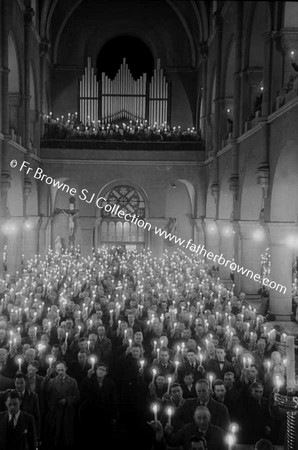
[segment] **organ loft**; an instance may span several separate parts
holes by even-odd
[[[77,249],[84,258],[102,246],[119,245],[131,250],[150,249],[155,256],[185,248],[155,233],[156,229],[165,230],[194,245],[204,245],[205,250],[263,277],[265,273],[270,273],[271,287],[265,286],[252,276],[243,276],[228,265],[215,264],[220,279],[255,302],[265,292],[269,301],[269,313],[278,320],[289,321],[297,301],[298,213],[297,98],[298,2],[210,1],[125,1],[87,0],[78,2],[43,0],[1,0],[1,75],[0,96],[1,196],[0,271],[3,279],[9,274],[14,280],[29,259],[37,255],[44,256],[49,248]],[[151,230],[111,213],[108,205],[116,205],[125,213],[151,224]],[[32,170],[19,169],[24,161]],[[33,176],[38,169],[45,177]]]

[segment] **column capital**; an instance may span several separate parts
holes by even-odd
[[[149,217],[145,219],[153,226],[157,226],[161,227],[166,225],[169,219],[164,217]]]
[[[238,221],[239,233],[240,238],[243,239],[253,239],[253,233],[259,228],[264,229],[264,227],[262,227],[258,221],[246,221],[240,220],[242,221]]]
[[[290,28],[288,29],[282,29],[279,33],[281,45],[281,47],[284,53],[288,53],[292,50],[294,49],[294,50],[298,48],[298,32],[297,28]]]
[[[267,222],[266,225],[269,231],[270,241],[272,246],[289,246],[291,237],[297,240],[298,236],[298,227],[296,223],[273,222]]]

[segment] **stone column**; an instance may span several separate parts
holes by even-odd
[[[92,249],[94,246],[94,230],[96,222],[95,218],[84,217],[80,217],[79,221],[81,230],[81,243],[77,242],[74,244],[76,245],[80,244],[81,254],[84,257],[91,256],[92,254]]]
[[[236,261],[237,264],[247,270],[253,271],[253,275],[256,274],[261,274],[261,259],[260,242],[256,240],[253,236],[255,231],[259,225],[259,223],[255,221],[239,221],[240,241],[241,239],[240,248],[240,257],[239,261]],[[260,288],[261,284],[256,281],[252,278],[252,275],[249,271],[249,277],[244,274],[238,278],[240,290],[244,292],[248,295],[256,296],[257,292]]]
[[[26,7],[24,15],[24,61],[25,97],[25,146],[28,150],[30,147],[30,59],[31,53],[30,55],[31,43],[31,30],[32,18],[34,14],[34,10],[30,7]]]
[[[234,257],[234,231],[230,221],[226,220],[219,220],[217,221],[219,233],[219,255],[223,254],[224,259],[232,261]],[[230,273],[230,268],[223,265],[219,265],[219,274],[221,279],[227,282],[231,282]]]
[[[204,219],[206,241],[205,244],[205,248],[208,252],[212,252],[216,255],[217,254],[219,254],[219,233],[218,226],[217,222],[213,219],[208,219]],[[203,252],[201,254],[203,257]]]
[[[205,231],[204,227],[203,220],[202,218],[194,218],[193,220],[192,218],[193,226],[193,237],[194,243],[195,245],[202,244],[200,245],[205,244]]]
[[[271,112],[271,89],[272,67],[272,37],[271,32],[267,32],[263,34],[264,40],[264,59],[263,72],[264,88],[262,96],[262,116],[268,116]]]
[[[23,232],[23,228],[24,218],[22,217],[13,217],[12,221],[16,231],[10,231],[7,238],[8,245],[7,254],[7,272],[13,277],[15,276],[16,272],[21,270],[22,241]]]
[[[198,94],[201,96],[202,108],[201,107],[202,112],[202,116],[200,116],[200,111],[198,111],[200,121],[199,124],[200,129],[202,138],[206,140],[206,126],[207,108],[206,110],[207,104],[206,105],[207,99],[207,72],[208,50],[208,45],[206,41],[205,41],[200,44],[200,48],[202,59],[202,88],[201,93]],[[208,150],[206,145],[206,152],[209,151]],[[207,152],[206,154],[206,158],[207,156]]]
[[[282,320],[289,321],[292,313],[292,275],[293,253],[293,249],[286,245],[286,240],[287,236],[298,232],[293,225],[289,225],[281,223],[268,223],[270,239],[271,267],[270,280],[276,283],[276,289],[269,289],[270,295],[269,308],[269,312],[275,316],[276,320]]]
[[[165,227],[168,221],[168,219],[163,217],[158,218],[150,217],[146,219],[152,226],[150,231],[149,238],[149,243],[148,243],[153,255],[154,256],[158,257],[162,255],[164,251],[165,247],[165,242],[164,237],[161,237],[157,234],[155,234],[155,227],[158,229],[164,230]]]
[[[36,231],[38,235],[38,249],[37,253],[42,255],[43,257],[47,252],[48,250],[51,245],[51,236],[48,235],[50,234],[48,231],[50,226],[50,222],[52,218],[48,217],[39,217],[38,223]]]
[[[241,77],[242,45],[242,38],[243,6],[241,2],[237,2],[235,5],[236,10],[235,55],[234,91],[233,106],[233,128],[231,144],[232,146],[232,165],[231,174],[229,180],[229,187],[233,194],[233,219],[239,219],[240,212],[239,209],[240,207],[238,199],[239,185],[239,144],[237,139],[241,133],[240,111],[241,97]]]
[[[38,254],[38,233],[40,226],[40,218],[36,216],[32,217],[27,217],[23,231],[23,238],[22,253],[24,254],[25,260],[32,258],[36,254]]]

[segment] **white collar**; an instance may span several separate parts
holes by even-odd
[[[16,426],[17,421],[18,423],[19,416],[21,411],[19,411],[19,412],[15,414],[14,419],[14,423]],[[13,416],[11,415],[13,414],[9,413],[9,421],[11,420]]]

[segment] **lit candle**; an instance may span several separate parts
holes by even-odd
[[[158,410],[157,404],[154,404],[152,408],[154,415],[154,421],[157,422],[157,408]]]
[[[266,361],[267,373],[271,372],[270,371],[271,365],[271,361],[267,360],[269,361]]]
[[[54,359],[51,355],[48,359],[49,364],[49,368],[53,367],[52,366],[52,364]]]
[[[90,359],[91,365],[91,369],[94,370],[95,362],[95,357],[91,357]]]
[[[210,386],[210,389],[212,389],[213,378],[214,378],[212,374],[211,373],[208,377]]]
[[[276,375],[275,380],[275,384],[277,388],[277,392],[279,392],[280,388],[282,385],[283,384],[281,379],[279,375]]]
[[[169,394],[170,390],[170,386],[172,382],[172,377],[171,378],[169,375],[168,380],[167,394]]]
[[[160,354],[160,350],[158,347],[156,351],[157,353],[157,360],[159,361]]]
[[[128,339],[129,345],[130,349],[132,345],[132,339]]]
[[[152,370],[152,375],[153,373],[152,378],[152,382],[153,384],[156,376],[157,372],[157,371],[154,367]]]
[[[203,356],[200,352],[199,356],[200,366],[202,366]]]
[[[180,363],[177,359],[174,363],[175,365],[175,373],[177,373],[178,367]]]
[[[144,367],[145,361],[144,360],[140,360],[141,369],[145,368]]]
[[[166,412],[168,416],[168,425],[171,426],[171,418],[173,414],[173,408],[169,407],[168,407],[166,411]]]
[[[21,371],[21,368],[22,360],[23,359],[19,358],[17,360],[19,368],[19,371]]]

